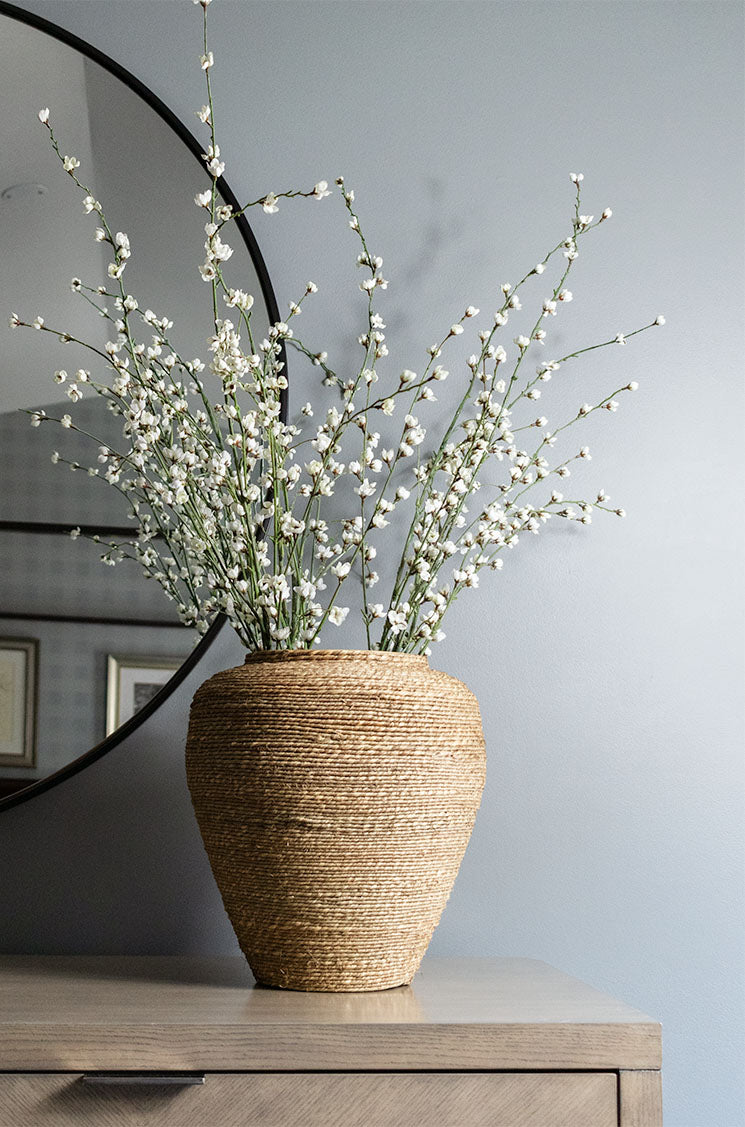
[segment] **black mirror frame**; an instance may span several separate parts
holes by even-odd
[[[141,710],[105,739],[61,769],[42,779],[32,782],[24,789],[0,799],[0,812],[20,804],[72,777],[115,748],[151,716],[198,664],[226,622],[222,614],[214,621],[205,635],[175,673]],[[108,56],[65,29],[6,0],[0,0],[0,16],[7,16],[47,34],[77,51],[121,81],[148,104],[175,133],[192,153],[203,170],[202,145],[168,107],[137,78]],[[270,322],[278,322],[280,318],[276,299],[263,257],[245,215],[240,215],[235,221],[257,274]],[[217,183],[222,198],[237,211],[241,205],[222,176]],[[287,394],[285,390],[282,401],[282,419],[287,419]]]

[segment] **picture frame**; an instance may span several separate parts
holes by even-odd
[[[37,639],[3,636],[0,640],[0,766],[30,768],[36,767],[36,725],[38,682],[38,661],[39,643]]]
[[[106,727],[106,736],[110,735],[135,714],[149,701],[183,664],[184,656],[115,655],[110,654],[107,658]]]

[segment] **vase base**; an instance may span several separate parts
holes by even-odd
[[[256,979],[255,986],[264,989],[308,993],[342,993],[346,994],[367,993],[383,993],[411,985],[411,979],[390,985],[363,985],[349,986],[315,985],[277,984]]]
[[[421,962],[421,957],[402,966],[400,962],[387,968],[377,965],[352,967],[341,963],[311,967],[287,966],[278,960],[271,966],[265,961],[247,956],[247,961],[258,986],[265,988],[318,993],[353,993],[389,991],[404,986],[409,986]]]

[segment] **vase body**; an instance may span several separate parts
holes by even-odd
[[[383,989],[411,982],[448,898],[473,827],[485,779],[485,749],[477,700],[460,681],[430,668],[425,657],[374,651],[296,651],[267,651],[249,655],[243,666],[217,674],[198,689],[192,705],[186,756],[188,785],[210,864],[239,943],[258,983],[299,990],[350,991]]]

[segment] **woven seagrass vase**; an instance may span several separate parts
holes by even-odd
[[[471,834],[485,779],[485,749],[477,700],[460,681],[430,668],[425,657],[372,651],[263,651],[248,656],[244,665],[215,675],[197,691],[192,705],[186,754],[187,778],[199,826],[218,887],[242,949],[258,983],[297,990],[354,991],[383,989],[411,982],[446,903]]]

